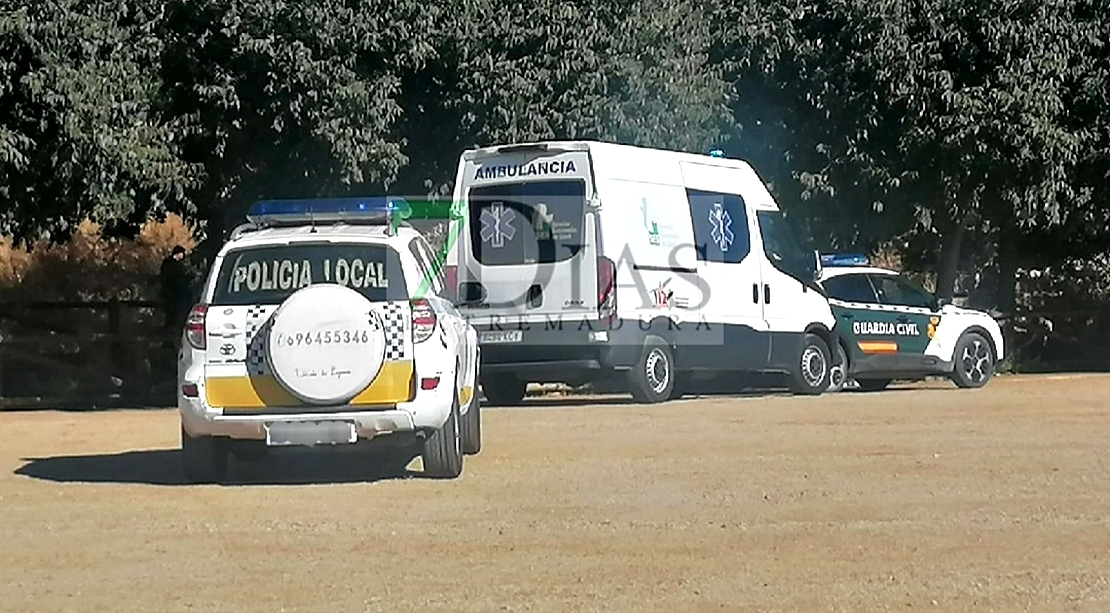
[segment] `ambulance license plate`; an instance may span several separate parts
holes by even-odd
[[[483,331],[479,333],[479,343],[507,343],[520,342],[522,339],[522,330],[510,330],[508,331]]]

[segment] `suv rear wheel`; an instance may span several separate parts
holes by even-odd
[[[461,474],[463,466],[463,457],[460,430],[460,421],[458,396],[456,391],[449,415],[442,427],[432,433],[425,441],[422,455],[423,469],[426,476],[437,478],[456,478]]]
[[[476,386],[471,388],[471,395],[468,402],[469,406],[467,412],[460,418],[462,450],[464,454],[472,455],[480,452],[482,444],[481,435],[481,428],[480,401]]]

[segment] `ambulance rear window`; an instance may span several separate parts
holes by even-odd
[[[475,259],[483,265],[508,265],[553,263],[570,259],[585,247],[582,229],[585,204],[585,183],[581,180],[544,180],[476,187],[469,191],[469,213],[470,241]]]
[[[313,243],[254,247],[232,250],[224,256],[211,304],[218,305],[278,304],[298,289],[320,283],[336,283],[356,290],[371,301],[406,300],[408,296],[400,259],[396,251],[386,245],[348,243]]]

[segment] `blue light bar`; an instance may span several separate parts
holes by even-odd
[[[387,221],[396,217],[405,218],[411,212],[411,208],[404,199],[392,197],[368,197],[360,198],[305,199],[301,200],[267,200],[254,203],[247,213],[247,218],[252,222],[262,224],[288,224],[336,221]]]
[[[720,158],[724,158],[724,151],[719,148],[715,148],[710,150],[708,154],[711,157]]]
[[[820,258],[822,266],[865,266],[869,265],[869,260],[867,256],[863,254],[844,254],[833,253],[829,254],[821,254]]]

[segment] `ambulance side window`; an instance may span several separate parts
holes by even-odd
[[[743,261],[750,251],[750,241],[746,208],[743,198],[738,195],[713,192],[688,188],[686,192],[692,220],[695,248],[699,260],[706,262],[737,263]],[[645,219],[644,224],[648,224],[650,220]]]

